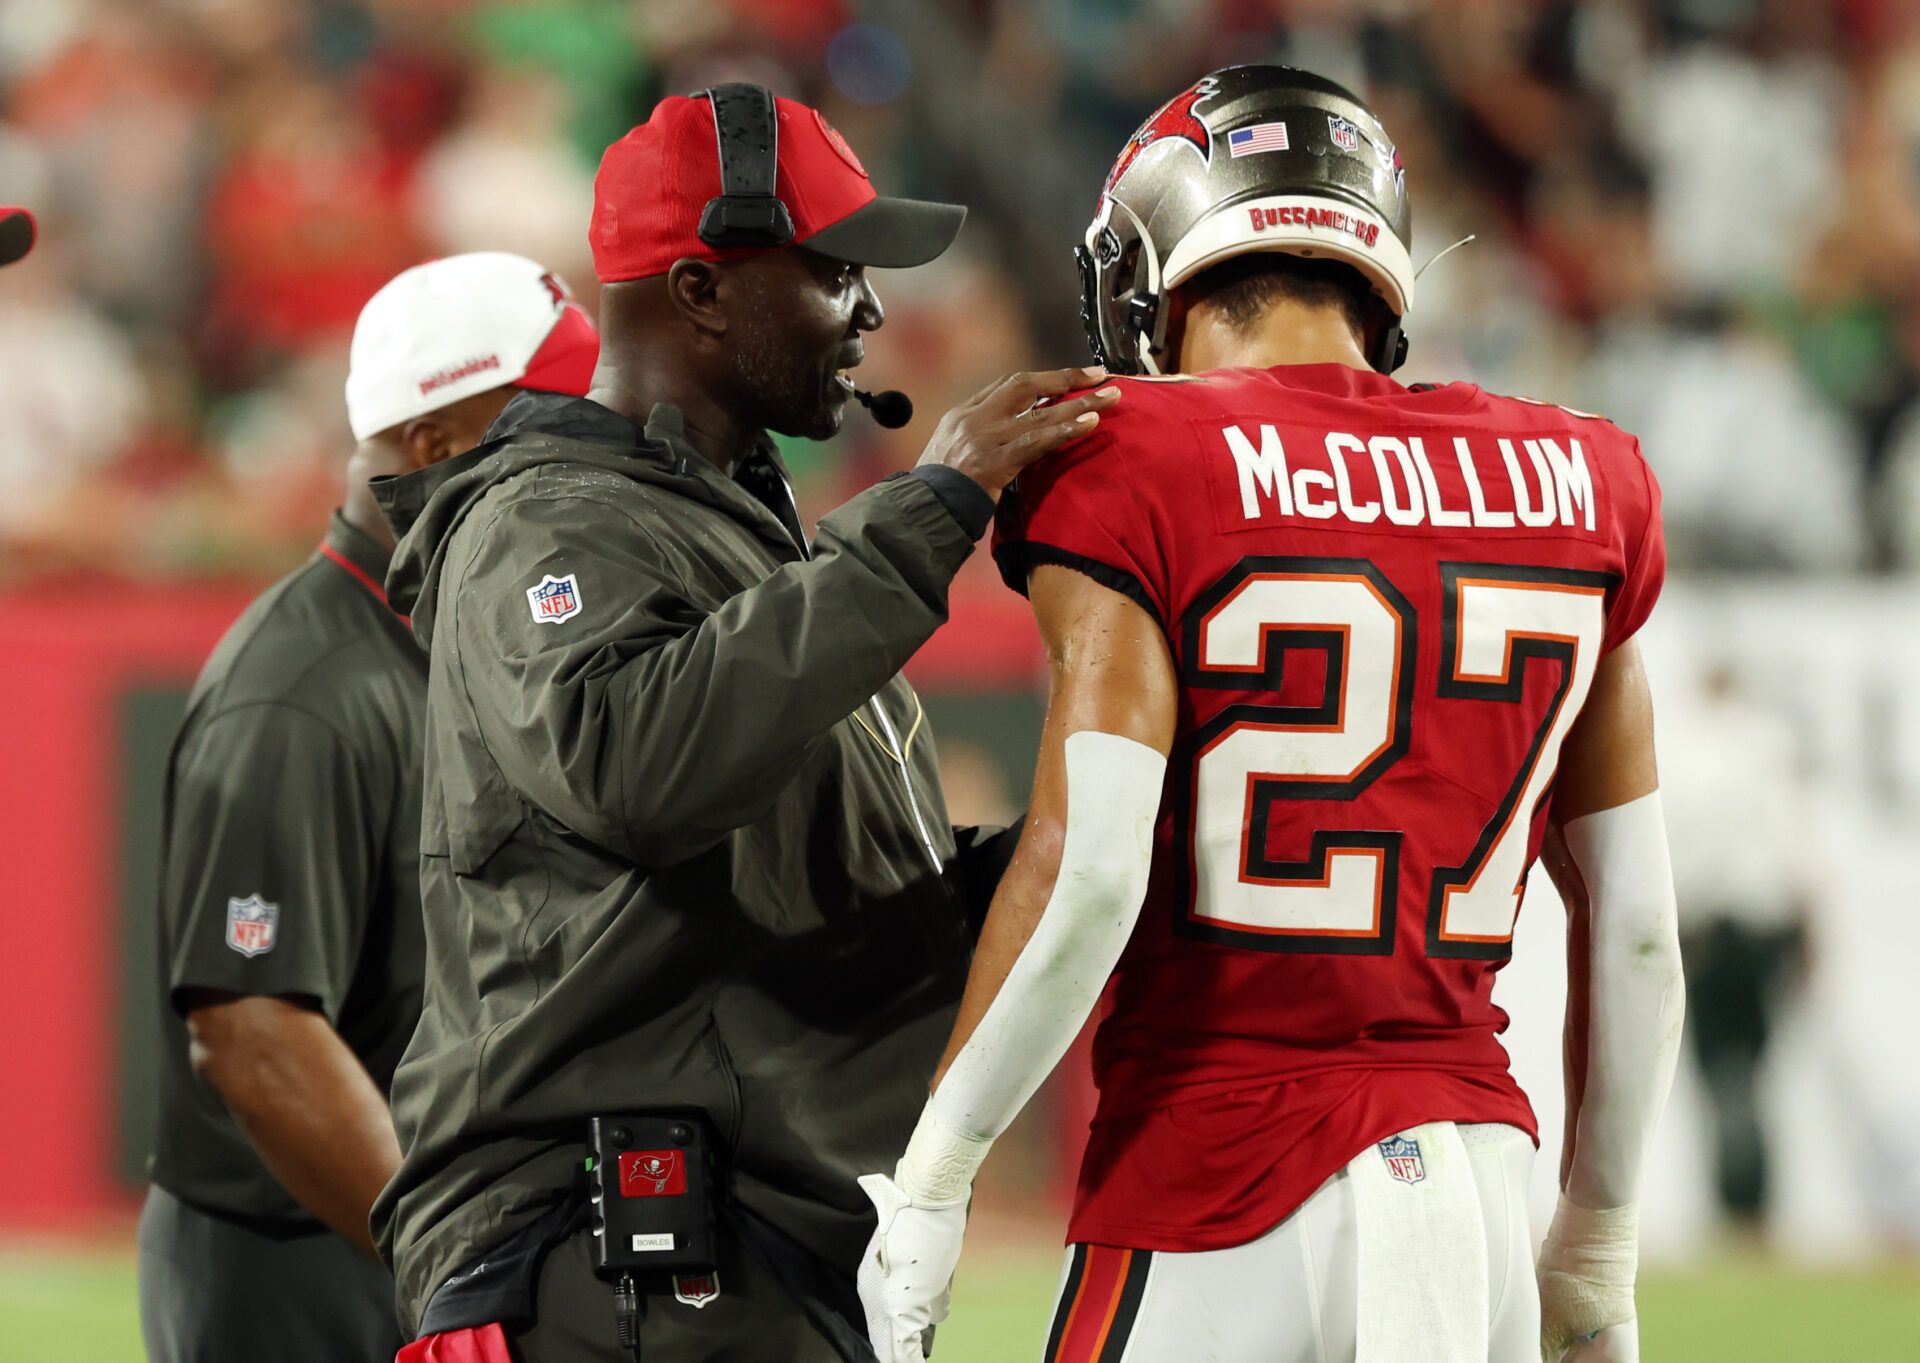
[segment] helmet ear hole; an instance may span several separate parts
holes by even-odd
[[[1135,286],[1141,246],[1141,239],[1135,238],[1128,242],[1120,254],[1117,262],[1111,272],[1110,297],[1116,301]]]
[[[1136,332],[1143,336],[1150,337],[1154,335],[1159,312],[1159,300],[1156,295],[1146,294],[1137,294],[1129,301],[1128,308],[1129,321]]]

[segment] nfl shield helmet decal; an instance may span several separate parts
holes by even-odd
[[[1330,136],[1333,143],[1341,149],[1350,152],[1358,150],[1361,134],[1359,125],[1338,115],[1329,115]]]
[[[571,573],[563,576],[545,575],[537,586],[527,589],[526,593],[532,620],[538,624],[558,623],[577,615],[583,607],[576,577]]]
[[[1426,1175],[1418,1141],[1402,1136],[1395,1136],[1378,1143],[1378,1148],[1389,1173],[1396,1180],[1410,1184],[1422,1182]]]
[[[229,898],[228,905],[226,940],[228,946],[245,957],[252,958],[271,951],[276,943],[279,906],[263,901],[257,893],[243,898]]]

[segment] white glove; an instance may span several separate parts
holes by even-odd
[[[919,1205],[889,1177],[873,1173],[857,1180],[876,1208],[879,1224],[863,1255],[857,1273],[858,1290],[866,1316],[869,1338],[880,1363],[923,1363],[931,1346],[932,1327],[946,1318],[950,1305],[952,1280],[961,1252],[967,1213],[966,1199],[938,1206]]]
[[[1602,1329],[1593,1337],[1576,1340],[1562,1357],[1560,1363],[1640,1363],[1636,1320]]]

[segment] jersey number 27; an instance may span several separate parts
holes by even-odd
[[[1183,932],[1228,944],[1267,950],[1383,955],[1393,953],[1405,828],[1314,828],[1306,859],[1287,863],[1268,857],[1270,823],[1285,819],[1288,801],[1356,801],[1411,750],[1416,690],[1417,620],[1405,596],[1368,560],[1280,556],[1246,557],[1195,601],[1184,620],[1181,672],[1187,686],[1277,693],[1288,656],[1304,649],[1324,653],[1326,684],[1318,705],[1232,704],[1195,732],[1176,755],[1176,826],[1189,832],[1177,864]],[[1508,955],[1526,873],[1533,815],[1552,783],[1561,746],[1588,693],[1599,660],[1611,574],[1524,566],[1445,562],[1439,564],[1442,604],[1439,675],[1425,684],[1437,698],[1525,707],[1529,669],[1551,667],[1554,683],[1539,713],[1524,716],[1532,737],[1503,797],[1455,865],[1422,834],[1433,867],[1428,884],[1425,950],[1435,957],[1498,959]],[[1429,799],[1464,798],[1437,771]],[[1417,810],[1411,794],[1398,808]]]

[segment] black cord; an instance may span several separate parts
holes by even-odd
[[[632,1272],[623,1272],[617,1281],[615,1297],[616,1331],[619,1344],[628,1351],[637,1363],[640,1355],[639,1324],[639,1298]]]

